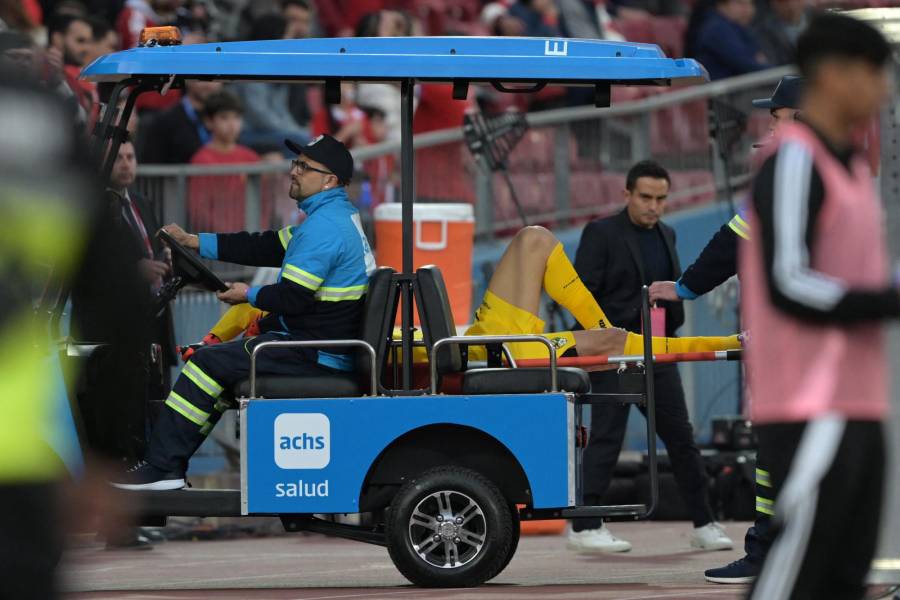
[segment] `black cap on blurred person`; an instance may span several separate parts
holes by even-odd
[[[797,76],[784,76],[779,82],[770,98],[756,99],[752,100],[752,105],[757,108],[774,110],[775,109],[785,108],[798,109],[805,81],[803,77]]]
[[[294,153],[306,156],[320,163],[329,169],[338,179],[343,186],[349,184],[352,178],[354,167],[354,162],[350,153],[344,144],[328,134],[322,134],[312,140],[306,145],[301,145],[289,139],[285,139],[286,146]]]

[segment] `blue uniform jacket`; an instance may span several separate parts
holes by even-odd
[[[288,227],[276,232],[217,234],[200,234],[200,253],[203,257],[252,266],[281,267],[277,282],[271,285],[251,287],[247,295],[250,304],[270,313],[260,321],[261,330],[282,332],[292,339],[333,339],[358,337],[368,279],[375,268],[375,259],[362,228],[358,211],[349,200],[343,187],[317,193],[297,204],[308,216],[301,225]],[[351,370],[353,366],[350,354],[319,351],[316,358],[320,364],[340,370]]]

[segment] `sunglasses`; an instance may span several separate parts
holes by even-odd
[[[291,170],[298,169],[302,173],[309,171],[311,171],[327,175],[335,175],[332,172],[320,169],[311,166],[306,162],[301,160],[295,159],[291,161]]]

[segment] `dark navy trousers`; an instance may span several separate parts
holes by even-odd
[[[232,387],[241,381],[249,378],[251,353],[256,345],[266,341],[282,341],[294,339],[288,333],[270,332],[258,336],[206,347],[199,349],[184,366],[155,422],[145,457],[146,461],[164,471],[185,473],[190,458],[219,420],[226,409],[232,405]],[[317,364],[317,354],[314,350],[294,348],[270,348],[261,352],[257,359],[257,375],[318,375],[334,372]]]

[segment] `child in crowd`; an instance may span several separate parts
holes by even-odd
[[[195,229],[221,232],[241,231],[244,227],[245,215],[246,176],[237,174],[192,176],[190,180],[188,208],[190,222]],[[191,159],[191,164],[214,165],[255,163],[260,161],[259,155],[249,148],[236,143],[241,132],[243,109],[238,97],[227,91],[221,91],[211,95],[206,101],[202,115],[204,124],[210,133],[210,141],[198,150]]]

